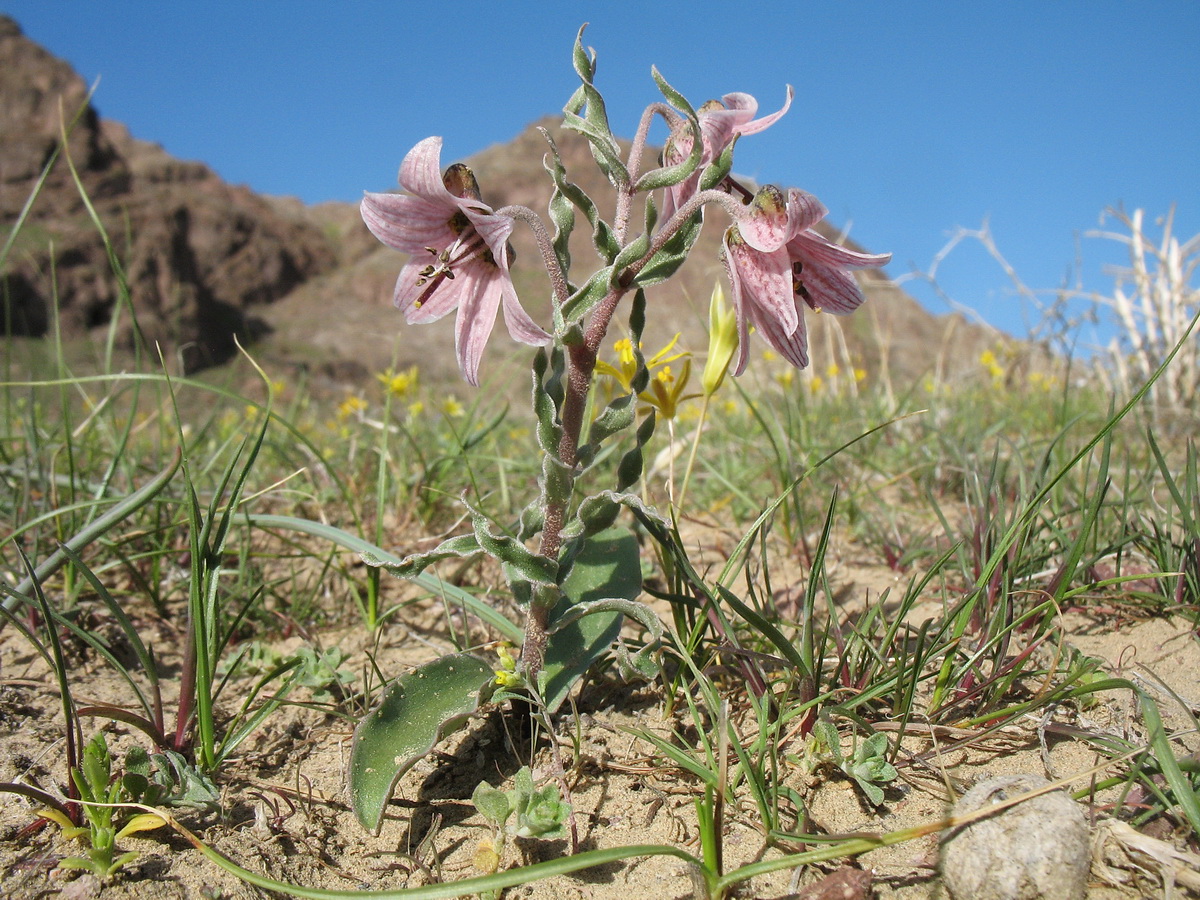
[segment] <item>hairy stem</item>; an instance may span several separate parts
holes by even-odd
[[[507,216],[525,222],[533,233],[539,248],[546,270],[551,282],[557,305],[561,306],[566,301],[570,294],[567,278],[561,267],[553,246],[553,241],[541,218],[533,210],[521,205],[510,205],[497,210],[494,214]]]
[[[593,311],[581,343],[567,346],[567,382],[560,414],[561,433],[557,461],[570,472],[578,462],[579,442],[599,351],[620,301],[629,291],[637,275],[685,223],[707,203],[718,203],[736,218],[746,209],[739,201],[720,190],[701,191],[686,202],[654,236],[646,253],[620,273],[615,285]],[[521,656],[525,677],[534,685],[544,663],[550,613],[561,595],[556,586],[546,586],[535,591],[530,603]],[[555,560],[561,551],[563,530],[573,490],[573,478],[568,480],[560,496],[550,495],[548,478],[542,501],[544,518],[539,547],[539,554]],[[633,189],[624,186],[619,192],[618,209],[627,205]],[[558,270],[557,259],[550,249],[546,268]],[[512,215],[514,208],[508,207],[501,211]]]

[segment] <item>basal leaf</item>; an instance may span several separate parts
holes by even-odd
[[[397,679],[387,689],[379,706],[363,718],[355,730],[350,758],[349,777],[351,804],[357,818],[369,830],[378,831],[387,805],[400,777],[449,733],[462,726],[490,695],[494,673],[487,663],[469,654],[455,654],[430,662]]]

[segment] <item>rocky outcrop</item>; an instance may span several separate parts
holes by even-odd
[[[143,337],[179,359],[185,372],[220,363],[235,353],[235,338],[249,343],[268,329],[258,310],[338,263],[336,246],[311,215],[224,182],[203,164],[177,160],[156,146],[133,138],[122,125],[102,120],[89,99],[87,86],[69,66],[26,38],[11,19],[0,17],[0,218],[9,233],[32,196],[32,203],[3,265],[0,292],[4,327],[10,334],[40,336],[52,326],[55,303],[62,332],[67,337],[110,325],[115,320],[125,343],[138,340],[135,318]],[[70,135],[60,147],[64,128]],[[93,220],[89,202],[103,230]]]

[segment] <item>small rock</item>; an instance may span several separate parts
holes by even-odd
[[[1059,789],[1015,805],[996,814],[949,831],[942,837],[941,865],[944,884],[953,898],[964,900],[1084,900],[1091,857],[1088,828],[1082,808]],[[1049,782],[1037,775],[1000,776],[980,782],[960,798],[953,810],[954,816],[964,815],[1046,786]]]
[[[86,873],[66,884],[59,893],[60,900],[92,900],[100,895],[102,884],[94,874]]]

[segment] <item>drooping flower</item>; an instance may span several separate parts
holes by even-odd
[[[361,204],[362,218],[371,231],[381,242],[410,256],[396,283],[394,302],[411,325],[436,321],[456,309],[456,350],[460,368],[469,384],[478,385],[478,369],[483,350],[494,326],[497,310],[502,308],[508,332],[515,340],[532,345],[543,345],[550,336],[532,320],[519,303],[509,268],[508,240],[513,230],[513,219],[496,215],[482,200],[472,171],[460,163],[440,172],[441,137],[430,137],[420,142],[404,158],[398,180],[408,194],[366,193]]]
[[[723,258],[729,275],[737,319],[739,348],[733,371],[738,376],[747,362],[749,326],[754,325],[775,351],[800,369],[808,365],[807,331],[801,307],[801,301],[814,311],[846,316],[864,302],[862,293],[850,270],[882,266],[890,260],[891,254],[872,255],[849,250],[823,237],[812,229],[828,212],[815,196],[799,190],[789,190],[786,197],[773,185],[758,191],[746,216],[726,231]]]
[[[794,94],[793,88],[789,85],[784,106],[775,113],[755,119],[759,104],[752,95],[737,92],[724,95],[720,100],[708,100],[697,111],[703,146],[700,162],[695,172],[682,182],[666,189],[661,220],[666,221],[697,191],[701,173],[705,167],[718,158],[737,136],[758,133],[773,124],[789,110]],[[681,120],[668,140],[663,155],[665,164],[675,165],[686,159],[692,148],[692,133]]]

